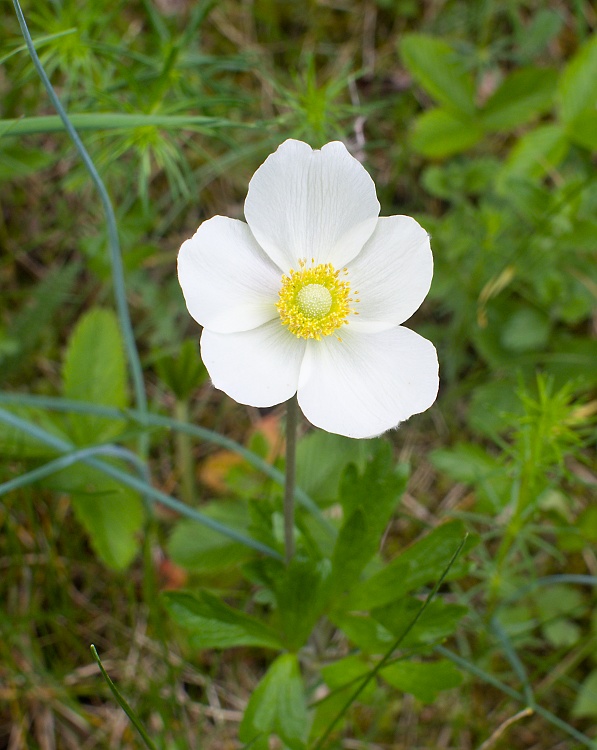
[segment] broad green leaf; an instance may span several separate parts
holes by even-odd
[[[401,39],[400,50],[404,63],[418,83],[441,104],[454,111],[468,115],[473,115],[475,111],[474,97],[475,93],[474,81],[463,60],[450,45],[438,38],[421,34],[407,34]]]
[[[558,166],[565,156],[568,150],[568,140],[564,131],[559,125],[547,124],[530,131],[519,140],[510,153],[504,165],[497,176],[496,185],[499,192],[506,193],[512,191],[508,184],[513,180],[535,180],[541,178],[552,169]]]
[[[508,131],[524,123],[550,109],[553,103],[557,79],[557,73],[554,69],[526,68],[514,72],[507,77],[487,102],[482,110],[481,121],[484,128],[490,131]]]
[[[395,636],[367,612],[360,613],[356,612],[342,612],[336,611],[330,614],[330,618],[334,625],[342,631],[351,643],[355,645],[359,650],[367,654],[376,655],[385,654],[396,640]]]
[[[405,594],[415,590],[426,584],[432,583],[439,578],[466,534],[464,526],[459,520],[440,525],[426,536],[418,540],[382,570],[368,579],[357,584],[349,595],[347,602],[343,605],[346,610],[365,610],[382,606],[401,599]],[[470,536],[465,548],[449,573],[449,578],[454,578],[462,574],[466,552],[475,542]]]
[[[515,33],[517,57],[529,60],[536,59],[554,37],[558,35],[564,23],[564,18],[562,13],[555,9],[541,8],[529,15],[528,23],[519,26]]]
[[[332,566],[333,586],[337,595],[358,580],[362,571],[378,550],[383,533],[404,492],[408,476],[407,466],[394,466],[391,449],[388,443],[379,441],[374,455],[365,465],[363,472],[359,473],[354,465],[348,466],[342,477],[339,497],[345,517],[345,521],[340,531],[332,556]]]
[[[501,343],[508,350],[516,353],[521,352],[542,350],[549,341],[551,326],[549,318],[535,309],[528,307],[524,307],[514,311],[508,318],[504,327],[501,332]]]
[[[384,680],[394,687],[402,691],[413,695],[424,703],[433,703],[440,691],[453,688],[459,686],[462,681],[462,675],[452,662],[444,659],[430,662],[399,661],[381,670],[380,674]]]
[[[137,493],[97,470],[79,463],[72,466],[44,480],[44,485],[56,491],[69,493],[75,515],[90,537],[91,544],[98,556],[108,567],[118,570],[128,566],[139,550],[139,536],[144,520],[144,511],[141,499]]]
[[[100,405],[123,408],[128,404],[126,384],[126,366],[123,343],[116,316],[113,312],[101,309],[92,309],[79,320],[70,338],[63,366],[63,393],[66,398],[91,402]],[[70,427],[69,434],[78,445],[82,445],[106,441],[118,434],[122,428],[122,423],[91,415],[71,414],[68,421]]]
[[[465,151],[478,143],[483,137],[483,131],[480,125],[473,119],[458,115],[442,108],[435,108],[427,111],[418,117],[410,134],[410,143],[414,150],[429,158],[444,158]]]
[[[472,443],[459,443],[449,449],[436,449],[429,455],[433,465],[456,481],[470,484],[474,484],[480,480],[493,475],[503,470],[500,462],[480,446]]]
[[[427,607],[400,645],[406,647],[435,643],[444,640],[455,632],[460,621],[468,612],[466,607],[454,604],[450,604],[439,598],[435,598]],[[378,622],[391,634],[393,639],[402,635],[408,625],[414,621],[422,606],[422,602],[418,598],[410,597],[405,597],[384,607],[372,610],[371,615]]]
[[[251,747],[269,747],[268,740],[271,735],[276,735],[292,750],[303,750],[309,730],[309,725],[304,688],[297,657],[293,654],[282,654],[272,663],[267,672],[251,696],[240,725],[239,736],[242,742],[253,743]]]
[[[313,560],[295,557],[287,567],[275,578],[274,587],[278,609],[276,614],[285,647],[295,652],[306,643],[316,622],[321,616],[328,601],[330,590],[330,569],[328,561],[317,562]]]
[[[337,716],[342,714],[346,704],[358,685],[368,674],[374,668],[363,657],[355,654],[329,663],[321,668],[321,674],[325,682],[331,690],[323,699],[317,702],[310,734],[310,744],[314,744]],[[371,680],[360,693],[358,699],[359,703],[374,703],[377,692],[376,680]],[[336,725],[336,731],[341,731],[346,719],[345,715]]]
[[[166,607],[174,620],[189,633],[191,642],[195,648],[202,649],[212,648],[217,649],[225,649],[240,646],[254,646],[278,650],[282,647],[275,633],[260,621],[223,603],[219,598],[204,591],[197,596],[184,592],[167,592],[163,594]]]
[[[362,469],[367,458],[372,454],[376,441],[355,440],[320,430],[310,432],[300,440],[297,449],[297,484],[319,503],[329,504],[337,500],[340,479],[343,471],[348,464],[353,463],[358,467]],[[321,456],[325,456],[325,461],[321,460]]]
[[[168,552],[173,561],[184,568],[195,573],[213,574],[237,565],[253,557],[254,553],[247,547],[203,525],[190,520],[182,520],[175,526],[168,543]],[[249,513],[245,503],[221,500],[201,506],[201,513],[238,531],[246,532],[249,522]]]
[[[592,151],[597,151],[597,110],[585,111],[569,125],[567,129],[567,135],[574,143]]]
[[[572,711],[573,716],[578,718],[582,717],[597,718],[597,670],[593,670],[582,684],[575,701]]]
[[[572,123],[582,114],[587,111],[594,110],[597,105],[597,35],[592,35],[583,45],[566,67],[559,79],[558,88],[559,108],[561,119],[568,124]]]
[[[362,571],[371,558],[375,551],[375,538],[377,538],[377,546],[379,546],[379,537],[374,537],[369,526],[367,518],[362,508],[358,507],[343,525],[337,538],[332,557],[332,571],[334,592],[337,597],[358,580]]]

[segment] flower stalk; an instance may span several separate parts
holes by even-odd
[[[285,555],[286,563],[289,564],[294,555],[294,499],[296,475],[296,452],[298,417],[298,411],[297,394],[286,402],[286,454],[284,500],[284,521]]]

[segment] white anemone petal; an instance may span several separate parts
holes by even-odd
[[[357,255],[374,230],[380,208],[373,181],[361,164],[350,154],[341,142],[332,142],[315,151],[301,141],[287,140],[264,162],[251,179],[245,205],[246,220],[257,240],[274,262],[285,271],[297,267],[299,259],[314,260],[315,264],[331,263],[338,269]]]
[[[226,334],[204,330],[201,339],[201,354],[214,386],[223,391],[238,402],[257,407],[267,407],[286,401],[296,393],[301,365],[305,349],[305,341],[294,337],[276,319],[250,331]]]
[[[395,427],[402,421],[430,407],[436,399],[439,384],[437,354],[434,346],[427,340],[403,326],[377,333],[369,334],[342,329],[342,342],[333,336],[317,341],[309,341],[304,357],[298,391],[299,404],[307,419],[314,425],[327,431],[355,438],[373,437]]]
[[[279,316],[276,307],[281,276],[280,272],[259,246],[248,227],[244,222],[220,216],[216,216],[202,224],[192,238],[183,243],[178,256],[178,276],[189,312],[197,322],[213,331],[224,333],[243,331],[254,328]]]
[[[388,327],[400,324],[409,319],[421,305],[430,288],[433,272],[433,261],[428,233],[415,220],[407,216],[391,216],[379,218],[375,231],[360,253],[348,266],[352,294],[361,300],[354,307],[359,312],[358,323],[371,321],[386,322]]]

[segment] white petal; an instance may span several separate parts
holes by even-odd
[[[278,317],[276,304],[282,274],[258,245],[248,227],[244,222],[220,216],[216,216],[201,225],[193,237],[183,243],[178,256],[178,276],[189,312],[198,323],[211,330],[224,333],[248,330]]]
[[[410,330],[401,326],[378,333],[368,334],[343,329],[341,342],[331,335],[320,341],[309,341],[301,370],[298,392],[299,405],[310,423],[327,431],[355,438],[373,437],[395,427],[402,421],[430,407],[436,399],[439,384],[437,354],[434,346],[427,340]]]
[[[379,219],[375,231],[360,253],[348,266],[348,276],[353,294],[361,301],[354,306],[359,313],[358,318],[350,319],[361,323],[376,321],[385,322],[387,328],[407,321],[421,305],[430,288],[433,272],[433,261],[428,233],[415,220],[407,216],[392,216]]]
[[[201,339],[202,358],[215,387],[225,392],[237,402],[257,407],[267,407],[286,401],[296,393],[300,369],[305,349],[305,341],[294,336],[276,320],[249,331],[225,334],[204,330]]]
[[[301,141],[287,140],[264,162],[251,179],[245,205],[246,220],[259,243],[276,264],[286,271],[297,267],[298,259],[315,260],[316,264],[328,262],[339,268],[356,256],[373,232],[380,209],[372,179],[363,167],[340,142],[332,142],[315,151]]]

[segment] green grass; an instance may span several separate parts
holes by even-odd
[[[138,748],[142,741],[100,676],[90,643],[157,748],[238,747],[257,703],[242,714],[267,670],[275,695],[281,674],[295,689],[293,655],[275,662],[271,648],[248,646],[219,650],[182,621],[195,606],[206,623],[242,616],[299,645],[298,654],[315,747],[341,712],[326,747],[467,748],[581,748],[597,743],[595,444],[597,436],[597,369],[595,331],[597,178],[594,170],[597,63],[593,10],[588,2],[411,2],[407,0],[348,0],[340,4],[277,2],[49,2],[23,8],[40,62],[82,143],[77,152],[34,67],[11,2],[0,0],[3,20],[0,37],[0,366],[0,432],[0,748]],[[466,528],[471,540],[429,609],[435,618],[393,654],[395,671],[377,678],[386,649],[335,604],[319,619],[316,604],[303,593],[324,585],[309,569],[280,572],[281,412],[262,415],[214,392],[197,352],[198,330],[187,314],[175,274],[177,249],[201,221],[217,214],[240,217],[248,180],[262,160],[286,137],[303,138],[314,147],[341,138],[375,178],[383,214],[412,214],[431,233],[436,272],[430,296],[412,325],[438,346],[443,387],[437,405],[384,438],[385,447],[303,435],[299,447],[298,548],[324,568],[337,537],[349,533],[337,520],[338,501],[374,492],[389,519],[381,551],[363,572],[371,586],[389,569],[405,587],[402,598],[372,607],[377,623],[396,640],[390,614],[409,622],[446,567],[452,536]],[[400,555],[436,559],[436,576],[408,589]],[[422,662],[436,665],[431,681],[420,671],[406,690],[404,671]],[[425,548],[426,534],[448,520],[463,524],[438,531],[437,548]],[[177,597],[183,587],[203,594],[199,604]],[[270,559],[244,546],[247,535]],[[191,526],[185,515],[206,520],[209,526]]]

